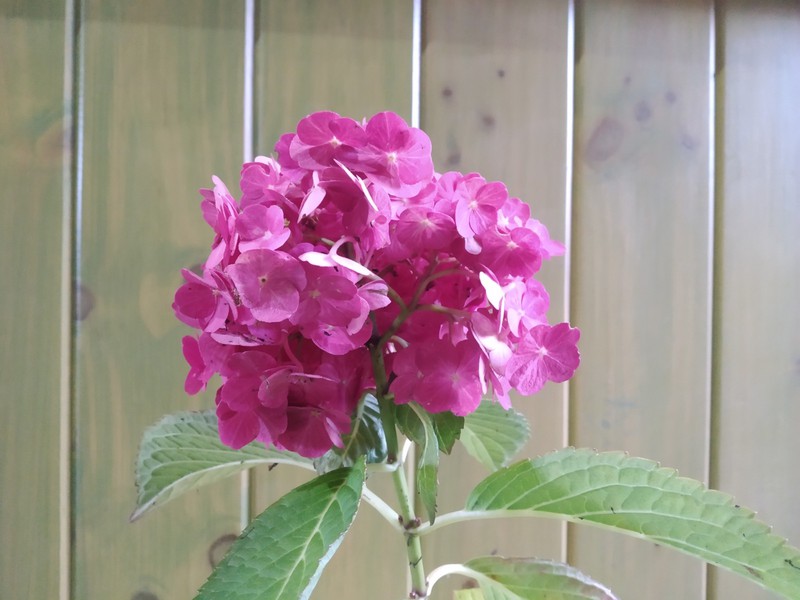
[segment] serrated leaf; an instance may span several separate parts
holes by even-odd
[[[352,466],[360,456],[365,456],[368,464],[380,463],[386,460],[388,452],[387,443],[381,419],[379,406],[376,397],[371,394],[365,394],[360,403],[357,411],[352,420],[351,433],[343,436],[343,448],[333,448],[324,455],[314,461],[314,466],[318,473],[324,473],[343,466]]]
[[[311,461],[294,453],[268,448],[259,443],[250,444],[239,450],[234,450],[226,446],[219,440],[217,419],[213,412],[187,412],[166,416],[144,432],[138,455],[136,470],[136,482],[138,491],[137,508],[131,516],[131,521],[137,519],[148,510],[175,498],[188,491],[230,476],[260,464],[284,463],[310,468]]]
[[[553,561],[523,558],[483,557],[469,561],[465,566],[475,572],[475,577],[480,586],[484,600],[533,600],[544,598],[551,600],[618,600],[605,586],[596,582],[570,565]]]
[[[597,453],[591,450],[569,448],[531,460],[523,461],[492,474],[474,489],[467,502],[467,513],[482,513],[484,517],[502,516],[523,511],[532,515],[556,515],[571,521],[597,525],[677,549],[739,574],[747,579],[788,598],[800,598],[800,550],[787,545],[784,539],[772,534],[768,526],[754,518],[754,511],[736,506],[730,496],[704,487],[700,482],[679,476],[675,470],[660,467],[655,462],[615,452]]]
[[[466,417],[464,428],[461,434],[461,441],[468,453],[492,471],[502,468],[509,462],[524,445],[530,437],[530,427],[524,415],[512,409],[506,410],[497,403],[490,399],[484,399],[476,411]]]
[[[332,471],[294,489],[260,514],[242,534],[196,596],[196,600],[308,600],[324,568],[339,546],[355,517],[361,497],[365,476],[365,462],[362,457],[354,466]]]
[[[420,447],[417,460],[416,473],[417,489],[430,522],[434,523],[437,507],[438,482],[439,444],[430,414],[415,402],[409,404],[397,406],[397,421],[401,431]]]

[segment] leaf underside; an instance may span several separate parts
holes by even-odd
[[[754,518],[753,511],[735,505],[730,496],[707,488],[698,481],[681,477],[672,469],[661,468],[654,461],[630,457],[620,452],[598,453],[592,450],[568,448],[531,460],[523,461],[490,475],[473,490],[467,502],[467,511],[488,512],[487,516],[512,516],[517,511],[534,515],[549,515],[612,529],[659,544],[672,547],[734,572],[766,588],[790,598],[800,598],[800,550],[787,545],[785,540],[771,533],[770,528]]]
[[[310,468],[311,461],[294,453],[268,448],[259,443],[252,443],[239,450],[230,449],[219,440],[217,419],[213,412],[187,412],[166,416],[144,432],[136,465],[136,482],[138,491],[137,506],[130,520],[138,519],[148,510],[175,498],[188,491],[230,476],[260,464],[284,463]]]
[[[530,427],[524,415],[512,409],[506,410],[499,404],[490,399],[485,399],[479,406],[477,410],[466,417],[464,428],[461,434],[461,441],[468,453],[490,470],[495,471],[507,465],[510,461],[524,445],[530,437]]]
[[[308,600],[324,568],[339,546],[355,517],[362,494],[365,476],[365,462],[362,457],[354,466],[332,471],[292,490],[260,514],[241,535],[198,593],[195,600]]]
[[[505,558],[493,556],[474,559],[463,565],[472,572],[480,588],[480,595],[475,597],[481,600],[536,600],[544,598],[551,600],[618,600],[615,596],[606,588],[571,566],[554,561],[525,558]],[[464,595],[464,600],[473,596]],[[461,600],[462,596],[456,596]]]

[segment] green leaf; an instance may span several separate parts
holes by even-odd
[[[653,461],[631,457],[619,452],[597,453],[591,450],[569,448],[531,460],[526,460],[492,474],[475,488],[468,499],[465,518],[476,512],[485,517],[498,517],[521,511],[534,515],[556,515],[571,521],[591,524],[615,530],[659,544],[672,547],[732,571],[766,588],[790,598],[800,598],[800,550],[787,545],[784,539],[772,534],[768,526],[756,520],[752,511],[734,504],[730,496],[705,488],[701,482],[678,476],[676,470],[661,468]]]
[[[352,420],[351,433],[343,437],[344,448],[333,448],[324,455],[313,462],[318,473],[324,473],[343,466],[352,466],[360,456],[365,456],[367,464],[381,463],[386,460],[388,452],[387,443],[380,415],[380,411],[377,399],[373,394],[365,394],[360,403],[357,411]]]
[[[512,409],[507,411],[497,403],[490,399],[484,399],[476,411],[466,417],[464,429],[461,434],[461,441],[468,453],[493,472],[506,465],[528,440],[530,436],[530,427],[524,415]]]
[[[353,466],[332,471],[294,489],[260,514],[241,535],[198,593],[196,600],[305,600],[309,598],[324,568],[339,546],[355,517],[362,494],[365,477],[365,462],[363,457]]]
[[[447,411],[430,415],[434,426],[438,443],[439,449],[446,454],[450,454],[455,443],[459,439],[465,423],[465,417],[457,416]]]
[[[216,417],[213,412],[186,412],[164,417],[144,432],[138,455],[136,470],[136,482],[138,490],[137,507],[131,517],[132,521],[142,516],[147,510],[173,499],[190,490],[219,480],[260,464],[286,463],[311,469],[311,461],[294,453],[268,448],[259,443],[250,444],[239,450],[234,450],[224,445],[219,439]]]
[[[448,411],[437,413],[429,413],[425,411],[434,428],[439,449],[446,454],[450,454],[455,443],[460,437],[465,421],[464,417],[457,416]],[[413,416],[414,411],[409,404],[396,406],[398,425],[405,436],[421,446],[424,441],[425,433],[421,421]]]
[[[416,473],[417,483],[417,489],[428,516],[430,522],[434,523],[437,507],[439,451],[439,444],[431,416],[426,410],[416,403],[397,406],[397,424],[405,434],[421,448],[418,454]]]
[[[482,591],[478,588],[467,588],[454,591],[454,600],[485,600],[485,597]]]
[[[609,590],[571,566],[554,561],[520,558],[483,557],[469,561],[465,566],[474,572],[473,576],[480,586],[484,600],[536,600],[542,598],[553,600],[618,600]]]

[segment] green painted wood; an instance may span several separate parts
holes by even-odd
[[[709,393],[709,209],[709,72],[711,8],[706,0],[663,3],[626,0],[579,2],[576,26],[576,138],[574,184],[573,323],[582,329],[582,364],[571,387],[570,443],[604,450],[623,449],[679,469],[682,474],[703,480],[707,477]],[[666,549],[605,532],[570,525],[569,561],[606,585],[623,598],[700,598],[704,592],[704,565]]]
[[[0,1],[0,178],[3,182],[0,234],[3,238],[0,269],[4,292],[0,293],[0,406],[4,415],[0,422],[0,529],[3,539],[3,550],[0,554],[0,597],[10,599],[57,598],[59,578],[59,402],[61,311],[62,176],[65,112],[63,93],[64,11],[61,5],[53,7],[50,2],[18,1]]]
[[[422,126],[431,136],[437,170],[479,171],[486,179],[504,181],[512,194],[529,203],[534,216],[546,224],[554,239],[565,240],[567,168],[567,146],[568,8],[567,2],[512,0],[497,2],[432,0],[426,3],[423,25],[424,39],[422,97]],[[563,525],[556,521],[511,521],[463,524],[439,531],[423,541],[427,568],[489,554],[561,558]],[[533,431],[532,439],[520,453],[520,457],[533,456],[564,446],[564,386],[551,385],[532,398],[514,397],[514,406],[528,417]],[[440,511],[462,509],[468,493],[488,472],[458,447],[454,456],[444,459],[440,475]],[[540,276],[551,295],[550,321],[565,321],[564,300],[565,259],[559,258],[545,264]],[[434,598],[447,599],[460,581],[444,581],[434,592]]]
[[[358,119],[389,109],[410,120],[412,18],[411,3],[391,0],[350,0],[337,2],[301,1],[289,3],[272,0],[260,3],[258,37],[256,53],[256,154],[270,154],[279,135],[292,130],[303,116],[318,110],[331,110]],[[404,541],[368,505],[362,504],[354,525],[324,572],[313,596],[317,600],[347,598],[351,600],[402,597],[407,593]],[[308,474],[280,466],[271,471],[259,470],[253,482],[254,508],[257,512],[297,485],[309,479]],[[389,476],[375,475],[368,482],[369,487],[394,504],[394,492]]]
[[[278,134],[291,130],[302,117],[318,110],[333,110],[352,118],[368,117],[383,110],[391,110],[409,119],[411,102],[411,58],[412,12],[410,3],[387,0],[344,0],[336,3],[304,0],[288,4],[279,0],[265,0],[260,6],[260,28],[256,61],[257,113],[257,153],[270,154]]]
[[[796,507],[800,478],[796,462],[800,447],[796,424],[800,423],[800,314],[797,309],[800,296],[800,170],[800,118],[797,111],[797,99],[800,95],[800,6],[795,2],[762,2],[725,1],[719,14],[718,138],[721,146],[717,162],[717,224],[715,374],[712,485],[733,493],[739,502],[759,511],[759,517],[796,545],[800,544],[800,517]],[[712,573],[709,598],[776,599],[775,595],[753,588],[744,590],[740,581],[726,572]]]
[[[82,306],[77,330],[75,507],[75,598],[122,598],[149,599],[190,598],[208,575],[227,536],[239,532],[238,481],[234,479],[175,502],[131,525],[127,522],[135,501],[133,468],[142,430],[166,413],[213,406],[212,396],[190,399],[184,395],[182,382],[187,370],[180,351],[180,337],[190,332],[171,315],[172,297],[181,280],[179,269],[205,260],[212,238],[200,214],[198,188],[209,186],[212,172],[229,179],[237,174],[241,157],[243,66],[243,3],[186,0],[113,3],[91,0],[85,8],[85,136],[83,213],[78,224],[81,231],[79,272]]]

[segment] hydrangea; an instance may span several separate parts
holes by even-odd
[[[535,276],[543,261],[563,253],[563,246],[551,240],[544,225],[530,216],[530,208],[498,182],[488,182],[477,173],[435,173],[428,136],[393,113],[382,112],[360,123],[332,112],[318,112],[301,119],[296,132],[283,135],[275,146],[276,158],[260,157],[242,167],[238,202],[216,176],[213,189],[201,190],[203,216],[215,234],[202,274],[183,271],[185,282],[176,292],[173,307],[178,318],[199,332],[183,339],[184,356],[191,367],[184,386],[188,394],[198,393],[218,373],[222,382],[215,397],[221,440],[236,449],[256,439],[312,458],[342,444],[361,396],[382,380],[395,404],[416,402],[432,413],[470,414],[486,395],[508,407],[511,388],[532,395],[550,381],[565,382],[579,365],[578,331],[564,322],[551,327],[545,319],[550,297]],[[375,364],[387,372],[375,374]]]

